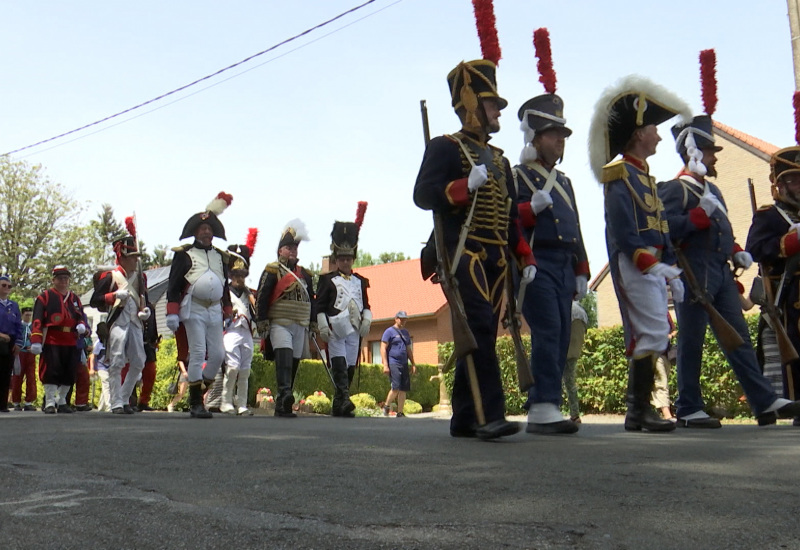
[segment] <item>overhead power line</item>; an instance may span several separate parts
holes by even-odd
[[[375,2],[377,0],[368,0],[363,3],[339,14],[332,18],[307,29],[264,50],[250,56],[240,61],[194,81],[144,102],[96,121],[38,142],[4,153],[3,156],[20,152],[53,141],[103,123],[151,104],[201,83],[242,65],[254,59],[302,37],[310,33],[334,22]]]

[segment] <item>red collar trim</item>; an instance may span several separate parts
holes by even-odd
[[[646,162],[643,160],[628,154],[623,154],[623,160],[633,165],[640,170],[644,171],[649,173],[649,167]]]

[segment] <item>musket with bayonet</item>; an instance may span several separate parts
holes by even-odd
[[[769,268],[764,264],[759,262],[759,272],[761,277],[764,293],[764,300],[761,304],[762,312],[766,317],[769,325],[775,333],[781,362],[783,367],[799,359],[797,351],[790,339],[783,322],[780,310],[780,305],[784,289],[788,279],[787,274],[795,270],[800,260],[800,253],[787,261],[778,284],[778,293],[774,294],[769,274]],[[752,178],[748,178],[748,186],[750,194],[752,213],[756,214],[757,208],[754,184]]]
[[[443,225],[440,213],[433,210],[433,229],[436,252],[437,264],[433,282],[440,285],[450,307],[454,347],[454,356],[459,359],[465,359],[467,363],[468,374],[478,425],[484,425],[486,422],[472,354],[479,348],[472,332],[468,325],[465,309],[458,287],[458,282],[455,276],[455,272],[461,253],[457,250],[452,262],[448,256],[444,238]],[[430,139],[426,101],[421,99],[420,104],[423,123],[423,129],[426,147]]]

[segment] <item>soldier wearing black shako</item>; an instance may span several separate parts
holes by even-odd
[[[496,65],[490,59],[458,63],[447,77],[454,108],[462,123],[462,129],[457,133],[433,138],[427,147],[414,189],[414,202],[421,208],[434,211],[441,221],[444,246],[438,253],[451,258],[468,326],[478,348],[457,360],[452,397],[453,414],[450,426],[450,436],[491,439],[516,434],[519,430],[518,424],[506,421],[504,395],[495,347],[506,269],[522,269],[522,281],[532,281],[536,270],[533,255],[521,234],[516,209],[511,208],[515,195],[511,166],[501,150],[488,144],[490,134],[498,132],[500,111],[507,106],[507,101],[498,95],[495,78]],[[466,239],[460,239],[463,226]],[[460,304],[451,304],[454,311]]]
[[[573,419],[566,419],[560,412],[562,397],[562,381],[571,335],[573,298],[580,300],[587,293],[589,266],[581,232],[574,189],[569,178],[555,167],[564,156],[565,141],[573,132],[566,125],[563,100],[555,92],[555,74],[550,67],[539,63],[546,92],[526,101],[517,111],[525,141],[519,165],[515,167],[518,193],[516,205],[525,236],[537,258],[537,274],[535,280],[526,288],[521,306],[524,317],[531,329],[531,366],[534,382],[528,393],[528,421],[526,432],[540,434],[577,433],[579,426]],[[544,28],[535,30],[534,36],[537,58],[549,59],[549,35]]]

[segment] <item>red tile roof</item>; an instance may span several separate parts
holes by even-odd
[[[774,145],[745,133],[741,131],[714,120],[713,123],[714,128],[760,151],[769,156],[775,153],[779,148]]]
[[[434,315],[447,303],[439,286],[427,281],[423,281],[420,272],[420,259],[402,261],[365,267],[355,268],[354,271],[369,279],[370,283],[369,292],[369,300],[374,319],[393,319],[396,313],[401,310],[407,311],[408,317]]]

